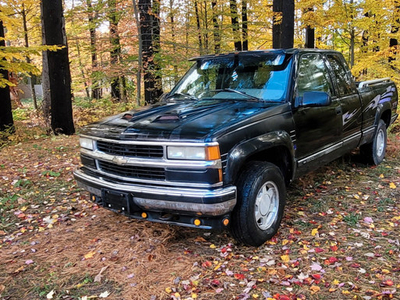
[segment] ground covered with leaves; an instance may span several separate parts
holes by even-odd
[[[71,172],[79,166],[78,137],[33,135],[28,139],[14,142],[0,149],[0,299],[186,299],[400,299],[400,158],[398,154],[400,147],[399,135],[391,134],[386,161],[376,168],[362,164],[356,152],[295,181],[288,190],[288,202],[280,231],[274,238],[257,249],[236,244],[228,232],[211,232],[132,220],[104,209],[91,202],[86,192],[78,188]]]

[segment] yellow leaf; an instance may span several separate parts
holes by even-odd
[[[396,189],[396,185],[392,182],[390,182],[389,187],[392,189]]]
[[[198,297],[196,293],[192,293],[191,296],[192,299],[197,299]]]
[[[312,236],[315,236],[318,232],[318,228],[314,228],[311,233]]]
[[[166,293],[171,293],[172,291],[173,290],[169,287],[165,288],[165,290]]]
[[[337,285],[341,282],[339,280],[335,279],[333,282],[334,285]]]
[[[89,259],[93,257],[96,253],[95,251],[90,251],[92,252],[88,252],[84,257],[85,259]]]
[[[252,298],[256,299],[260,297],[259,296],[258,294],[252,294]]]
[[[380,173],[379,178],[384,178],[384,176],[385,175],[381,174]]]
[[[359,198],[360,200],[360,196],[358,194],[354,194],[353,197],[358,200]]]
[[[290,259],[289,255],[282,255],[281,257],[282,261],[286,263],[290,261]]]
[[[210,247],[211,249],[215,249],[217,247],[213,244],[211,244]]]
[[[285,245],[289,243],[289,240],[285,239],[282,241],[282,245]]]
[[[320,287],[315,285],[314,285],[310,287],[311,293],[312,294],[314,294],[320,291]]]

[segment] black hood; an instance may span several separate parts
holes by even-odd
[[[83,134],[87,133],[93,135],[103,137],[109,137],[121,139],[132,139],[145,140],[149,139],[170,140],[192,140],[211,141],[214,137],[219,135],[236,127],[240,123],[246,119],[253,118],[257,119],[269,115],[281,113],[284,106],[280,103],[272,103],[248,101],[239,101],[201,100],[199,101],[182,101],[171,103],[160,104],[138,112],[132,111],[110,117],[99,122],[86,127]]]

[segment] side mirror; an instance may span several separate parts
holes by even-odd
[[[310,91],[312,92],[304,92],[303,97],[301,104],[301,106],[311,107],[315,107],[328,106],[331,104],[331,99],[328,93],[324,92],[314,91]]]

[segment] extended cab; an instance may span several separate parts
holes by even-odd
[[[287,185],[295,178],[335,159],[359,146],[361,154],[373,164],[378,164],[384,160],[388,127],[397,117],[397,88],[389,78],[355,83],[342,55],[334,51],[303,49],[240,52],[195,58],[193,66],[175,87],[158,104],[138,112],[130,111],[85,127],[80,137],[82,167],[73,173],[79,184],[91,193],[92,200],[107,208],[140,219],[206,229],[229,228],[236,239],[244,244],[258,246],[277,233],[284,211]]]

